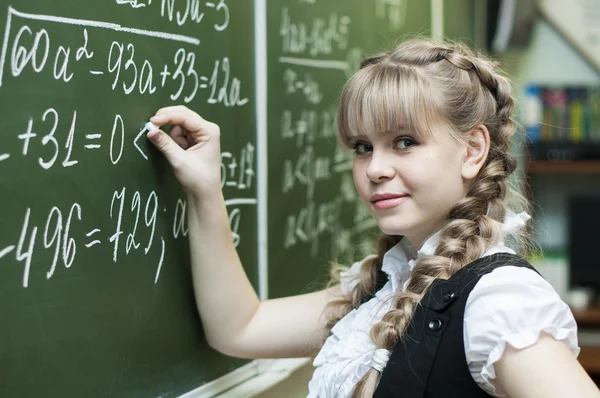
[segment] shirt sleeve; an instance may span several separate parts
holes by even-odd
[[[467,361],[472,377],[483,390],[496,397],[507,396],[495,382],[496,376],[494,364],[500,360],[507,344],[521,350],[536,343],[542,332],[549,334],[555,339],[566,344],[575,357],[579,354],[577,335],[577,325],[571,310],[554,289],[545,279],[531,269],[512,266],[506,266],[497,269],[483,276],[471,292],[467,301],[464,316],[464,342]]]

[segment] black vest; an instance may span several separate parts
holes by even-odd
[[[465,266],[448,280],[436,279],[417,307],[409,327],[402,338],[393,349],[388,363],[383,372],[373,398],[490,398],[489,394],[482,390],[473,379],[468,368],[465,354],[463,332],[463,319],[468,296],[481,277],[499,267],[510,265],[535,269],[520,257],[505,253],[501,253],[481,258]]]

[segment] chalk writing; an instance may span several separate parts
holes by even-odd
[[[280,7],[279,24],[280,51],[274,55],[279,65],[281,82],[278,91],[279,98],[284,98],[280,113],[276,147],[285,147],[293,155],[279,156],[279,195],[290,200],[291,205],[286,207],[285,222],[281,224],[280,234],[285,255],[307,249],[310,256],[330,259],[347,258],[361,240],[360,235],[376,225],[356,194],[352,174],[353,157],[335,145],[336,137],[336,103],[338,91],[332,97],[328,92],[330,87],[340,86],[357,70],[364,55],[364,51],[350,42],[351,18],[343,10],[320,12],[312,6],[317,0],[298,0],[297,4]],[[401,23],[396,14],[402,11],[402,2],[381,0],[375,4],[377,16],[391,25]]]
[[[121,5],[129,5],[133,8],[141,8],[151,4],[151,0],[147,0],[148,2],[147,4],[143,2],[138,2],[138,0],[116,0],[116,4]]]
[[[387,20],[389,26],[392,31],[398,31],[404,26],[406,17],[407,16],[408,0],[375,0],[376,17],[383,20]]]
[[[98,56],[90,44],[90,36],[94,34],[88,28],[100,28],[165,39],[188,44],[200,44],[198,39],[168,33],[127,28],[112,23],[23,13],[10,8],[0,60],[0,88],[3,82],[5,61],[8,54],[11,77],[18,78],[29,71],[39,74],[50,73],[55,80],[64,83],[81,82],[83,71],[92,76],[107,76],[111,89],[127,95],[160,95],[167,91],[172,101],[190,103],[205,89],[207,104],[221,104],[227,107],[243,106],[250,101],[244,93],[242,81],[237,77],[231,75],[231,62],[228,56],[214,60],[211,70],[201,71],[196,68],[197,52],[182,47],[174,50],[171,63],[156,64],[156,60],[151,59],[154,54],[140,54],[133,42],[117,40],[107,43],[106,70],[89,65]],[[202,18],[198,12],[200,4],[198,0],[186,0],[185,11],[175,11],[175,0],[162,0],[161,15],[177,21],[182,26],[188,18],[199,23]],[[53,37],[52,28],[59,24],[76,25],[76,33],[81,35],[81,44],[74,46],[59,42]],[[223,22],[214,25],[215,31],[223,31],[229,25],[230,11],[224,0],[213,3],[207,2],[204,6],[223,16]],[[27,20],[54,22],[46,28],[31,28]],[[152,4],[132,1],[117,2],[137,8]]]
[[[184,198],[176,198],[132,181],[132,186],[123,183],[95,186],[96,173],[100,176],[121,174],[123,165],[144,164],[151,170],[151,147],[142,128],[146,120],[135,119],[123,110],[103,111],[103,118],[96,117],[84,98],[54,104],[49,96],[48,102],[40,107],[39,102],[15,116],[5,138],[13,150],[0,152],[3,170],[25,168],[35,182],[35,170],[50,180],[60,174],[56,181],[76,179],[71,170],[83,170],[101,204],[93,209],[83,189],[81,200],[68,200],[66,204],[53,202],[61,198],[49,197],[47,204],[10,209],[20,217],[13,231],[1,236],[0,249],[0,273],[7,268],[1,263],[12,262],[21,266],[18,283],[24,288],[62,278],[85,264],[82,257],[104,253],[107,263],[115,267],[140,256],[155,266],[151,275],[155,284],[159,283],[170,247],[165,243],[185,239],[189,233],[187,203]],[[97,91],[89,94],[102,98],[112,95],[135,98],[159,97],[177,103],[204,104],[209,107],[231,108],[244,106],[250,102],[244,83],[235,73],[230,57],[225,53],[207,56],[196,37],[124,26],[110,22],[21,12],[9,6],[0,56],[0,87],[29,87],[32,79],[60,93],[68,93],[74,85],[85,86],[92,81]],[[244,239],[240,232],[247,214],[254,216],[257,200],[255,196],[256,162],[254,141],[242,142],[239,149],[224,147],[221,155],[222,187],[228,196],[226,202],[234,245],[238,247]],[[230,26],[231,12],[225,0],[203,2],[196,0],[115,0],[111,5],[130,12],[155,12],[156,16],[178,25],[209,23],[215,36]],[[167,40],[174,44],[163,52],[168,56],[159,56],[146,43],[153,40]],[[65,189],[60,184],[55,190]]]
[[[296,22],[292,20],[292,16],[287,7],[282,7],[281,21],[279,33],[283,40],[282,52],[285,54],[297,54],[295,55],[307,54],[313,57],[324,54],[331,54],[336,50],[345,50],[349,42],[349,25],[351,21],[348,16],[341,16],[336,13],[329,14],[328,18],[315,18],[308,23],[302,21]]]

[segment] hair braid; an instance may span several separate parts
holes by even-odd
[[[363,262],[358,277],[358,282],[349,294],[339,299],[328,303],[325,310],[327,319],[326,330],[330,330],[337,322],[353,309],[357,308],[369,297],[375,294],[377,287],[385,278],[381,266],[384,254],[399,242],[402,237],[382,234],[379,238],[376,245],[377,249],[377,255]],[[340,278],[339,271],[341,270],[337,268],[333,270],[332,281],[338,281]]]
[[[508,177],[516,168],[516,158],[509,153],[510,139],[516,127],[513,117],[515,106],[509,81],[496,72],[496,64],[461,45],[439,45],[425,40],[410,40],[401,44],[395,51],[381,54],[365,59],[361,65],[362,70],[349,81],[342,94],[338,116],[338,138],[341,143],[350,142],[352,128],[360,129],[378,120],[368,112],[389,106],[389,93],[382,104],[365,105],[365,101],[376,101],[380,96],[373,91],[371,82],[389,74],[389,86],[397,86],[399,79],[412,79],[414,90],[396,94],[400,98],[411,93],[420,93],[416,103],[424,105],[420,111],[427,116],[429,111],[441,115],[456,134],[457,139],[467,141],[462,135],[479,125],[484,124],[490,133],[490,147],[486,161],[464,196],[450,210],[444,226],[441,231],[438,245],[433,255],[419,257],[412,270],[405,290],[394,294],[392,308],[369,332],[376,347],[391,350],[409,326],[416,306],[436,279],[447,279],[467,264],[481,257],[489,247],[501,238],[499,228],[508,210],[505,203],[510,190]],[[342,309],[330,318],[329,328],[343,316],[375,293],[378,278],[382,277],[381,265],[384,253],[397,243],[400,237],[384,236],[379,241],[377,257],[365,261],[361,269],[360,281],[347,297],[327,305],[329,310]],[[352,393],[353,398],[372,397],[381,374],[372,367],[357,384]],[[419,124],[424,119],[418,111],[404,109],[399,115],[406,119],[406,125]]]

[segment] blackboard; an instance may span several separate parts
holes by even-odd
[[[268,231],[269,257],[269,297],[278,297],[322,288],[327,281],[330,261],[347,262],[350,258],[359,256],[364,249],[370,250],[378,234],[376,225],[356,195],[351,172],[352,162],[349,156],[336,149],[335,126],[336,102],[344,83],[358,67],[363,56],[390,49],[397,40],[418,34],[427,35],[430,29],[431,4],[427,1],[354,0],[334,1],[304,0],[267,1],[268,73],[271,80],[268,85],[269,227]]]
[[[431,32],[431,1],[418,0],[313,0],[114,0],[97,3],[72,0],[0,0],[0,94],[2,143],[0,153],[0,396],[37,397],[176,397],[220,380],[239,381],[258,372],[256,363],[224,356],[207,347],[195,306],[190,275],[185,196],[165,160],[139,132],[159,107],[183,103],[222,127],[222,180],[234,241],[250,280],[263,298],[287,296],[323,287],[329,266],[329,261],[347,262],[378,235],[377,229],[354,193],[349,156],[336,150],[334,116],[340,89],[364,55],[391,48],[399,38]]]
[[[197,110],[232,134],[223,134],[224,189],[236,241],[251,280],[257,284],[257,266],[255,160],[254,4],[249,1],[217,1],[190,8],[183,0],[144,0],[88,2],[69,0],[0,2],[0,32],[4,32],[0,64],[0,103],[2,107],[0,161],[0,397],[175,397],[228,373],[248,362],[217,354],[205,344],[193,297],[186,236],[185,196],[161,155],[138,132],[159,107],[181,103]]]
[[[476,0],[443,0],[443,19],[444,23],[443,32],[444,37],[452,40],[461,41],[471,46],[476,44],[478,39],[476,36],[476,18],[482,18],[485,16],[477,14],[477,9]]]

